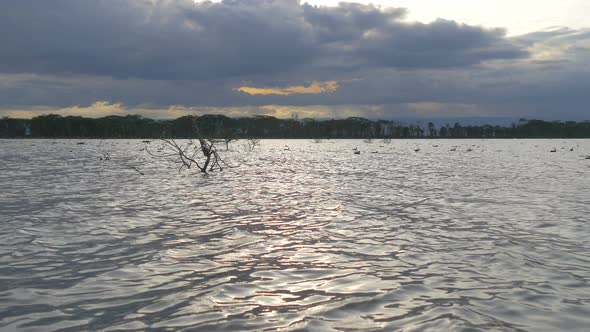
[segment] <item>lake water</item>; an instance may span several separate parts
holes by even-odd
[[[89,140],[80,146],[76,140],[0,140],[0,331],[80,331],[84,330],[189,331],[332,331],[587,331],[590,327],[590,159],[590,140],[394,140],[390,144],[349,140],[323,142],[267,140],[252,152],[245,152],[240,141],[221,154],[235,167],[204,176],[192,170],[178,172],[175,163],[154,159],[141,150],[148,144],[129,140]],[[156,150],[161,143],[153,141],[148,148]],[[111,160],[99,160],[108,152]]]

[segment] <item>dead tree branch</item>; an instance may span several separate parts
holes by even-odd
[[[158,158],[172,158],[175,163],[180,164],[178,169],[179,173],[183,168],[190,169],[194,167],[204,174],[216,170],[223,171],[224,167],[232,167],[223,160],[219,154],[216,143],[221,142],[228,142],[201,137],[197,127],[195,124],[195,133],[198,138],[192,139],[182,142],[177,141],[171,138],[162,138],[163,148],[154,153],[146,148],[146,152],[152,156]]]
[[[256,139],[252,138],[246,140],[246,144],[245,146],[247,151],[253,151],[256,147],[260,145],[261,140],[260,139]]]

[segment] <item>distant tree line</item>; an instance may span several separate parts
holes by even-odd
[[[201,135],[210,138],[313,138],[317,139],[356,138],[372,139],[389,138],[590,138],[590,121],[577,122],[569,121],[565,122],[522,119],[510,126],[488,125],[477,125],[463,126],[459,123],[436,126],[431,122],[424,125],[381,120],[374,121],[356,117],[334,120],[294,119],[280,119],[268,116],[259,116],[244,118],[232,118],[220,115],[185,116],[172,120],[154,120],[137,115],[119,116],[110,116],[99,118],[87,118],[76,116],[63,116],[52,114],[35,117],[31,119],[14,119],[6,117],[0,119],[0,138],[18,138],[22,137],[43,138],[187,138],[194,137],[195,122]]]

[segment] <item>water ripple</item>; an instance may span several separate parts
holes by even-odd
[[[303,141],[264,141],[259,151],[244,152],[238,142],[223,155],[238,167],[206,176],[189,172],[178,172],[174,164],[146,156],[143,142],[126,140],[88,141],[78,146],[76,141],[5,140],[0,143],[0,331],[69,331],[92,330],[119,331],[263,331],[286,330],[389,331],[509,331],[584,331],[590,324],[590,255],[588,222],[590,194],[589,163],[579,156],[589,154],[590,140],[577,140],[577,153],[547,153],[558,142],[545,140],[397,141],[387,144],[352,141],[329,141],[319,144]],[[146,176],[141,176],[130,167],[139,167]],[[108,151],[112,160],[98,159]],[[353,148],[358,147],[364,153],[353,155]]]

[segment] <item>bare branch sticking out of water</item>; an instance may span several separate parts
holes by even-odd
[[[246,151],[253,151],[256,147],[260,145],[261,140],[259,139],[247,139],[246,142],[245,147]]]
[[[139,173],[139,174],[143,176],[144,175],[145,175],[143,172],[136,167],[134,166],[129,167],[134,170]]]
[[[103,152],[102,156],[98,159],[101,161],[108,161],[112,158],[111,157],[109,152]]]
[[[178,169],[179,173],[183,168],[190,169],[196,166],[204,175],[217,169],[223,171],[223,167],[232,167],[223,160],[219,154],[216,145],[217,141],[212,139],[207,139],[199,137],[197,140],[189,139],[187,143],[180,143],[173,139],[162,139],[164,148],[155,153],[146,148],[146,152],[151,156],[161,159],[168,159],[172,156],[174,162],[181,165]]]
[[[120,168],[136,170],[135,171],[142,175],[145,175],[140,169],[135,166],[130,165],[126,165],[118,162],[116,159],[112,159],[112,155],[108,152],[104,152],[102,156],[98,159],[101,161],[109,162],[114,164]]]

